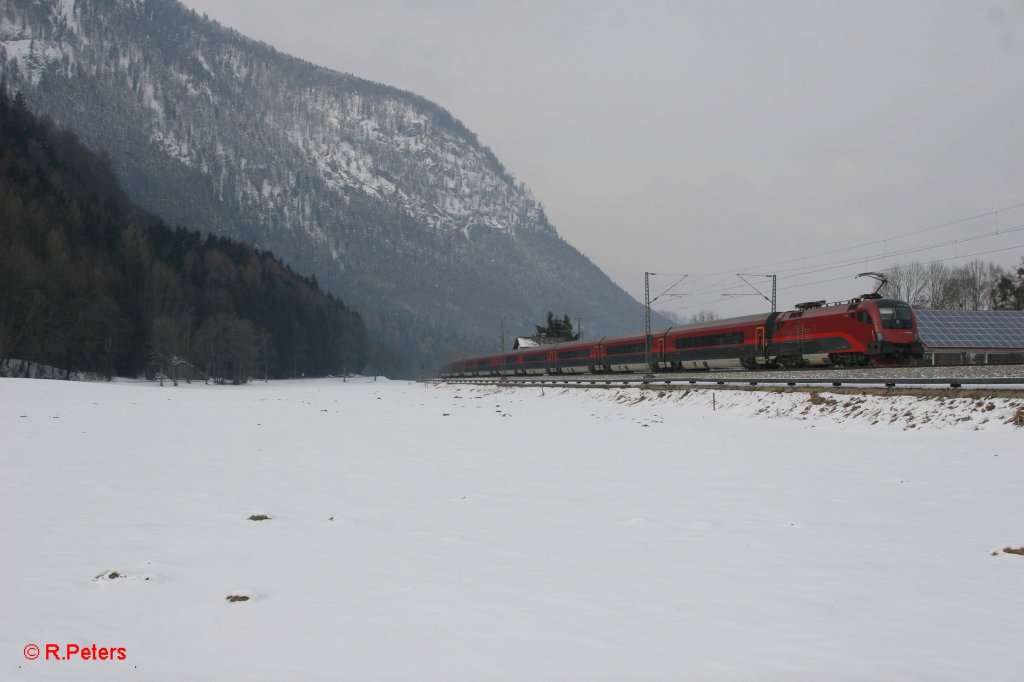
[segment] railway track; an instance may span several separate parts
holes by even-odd
[[[430,381],[443,383],[479,385],[585,387],[742,387],[805,387],[872,388],[987,389],[1002,391],[1024,391],[1024,365],[999,365],[994,366],[919,367],[815,370],[708,372],[682,372],[643,374],[606,374],[598,375],[580,374],[439,378]]]

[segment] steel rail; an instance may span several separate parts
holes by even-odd
[[[471,385],[595,387],[608,386],[687,386],[717,386],[736,385],[778,387],[818,386],[837,387],[868,387],[879,386],[887,388],[908,387],[947,387],[951,389],[959,389],[974,386],[999,386],[999,391],[1014,387],[1024,389],[1024,377],[958,378],[800,378],[793,377],[779,378],[701,378],[651,375],[618,378],[596,377],[581,378],[551,377],[459,377],[430,379],[429,382]]]

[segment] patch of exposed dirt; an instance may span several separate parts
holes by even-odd
[[[834,398],[823,396],[819,391],[812,391],[809,396],[809,400],[812,405],[827,405],[834,406],[839,402]]]

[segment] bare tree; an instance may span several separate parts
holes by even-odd
[[[953,272],[950,283],[952,290],[952,307],[965,310],[978,310],[987,308],[990,300],[990,292],[998,279],[996,272],[997,268],[980,260],[975,260],[956,268]]]
[[[178,383],[178,374],[180,366],[189,356],[191,337],[190,320],[185,316],[176,319],[168,316],[158,316],[153,321],[150,334],[154,357],[165,377],[169,375],[176,387]]]
[[[246,383],[251,375],[259,358],[256,329],[250,321],[225,313],[217,313],[206,319],[197,331],[194,345],[198,356],[204,363],[208,375],[219,381],[229,380],[236,384]]]
[[[926,294],[928,290],[927,277],[927,270],[919,261],[907,264],[890,266],[885,272],[888,280],[882,290],[883,294],[889,297],[905,301],[915,306],[920,305],[926,302]]]
[[[689,322],[694,324],[699,323],[710,322],[719,319],[719,315],[714,310],[708,309],[701,309],[689,318]]]
[[[944,298],[948,293],[948,289],[951,276],[950,268],[942,262],[936,261],[925,265],[925,282],[926,290],[924,294],[925,301],[923,305],[932,308],[944,308]]]
[[[917,307],[975,310],[985,309],[995,304],[996,287],[1001,280],[1010,275],[1005,269],[992,263],[975,260],[954,268],[940,262],[934,262],[924,265],[917,262],[892,266],[885,271],[889,281],[882,290],[883,295],[904,300]]]

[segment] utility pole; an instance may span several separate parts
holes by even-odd
[[[583,335],[580,316],[576,318],[577,323],[576,327],[577,331],[577,335],[579,340],[583,340]]]
[[[502,372],[504,373],[506,367],[505,346],[505,317],[501,317],[501,333],[500,344],[502,359]]]
[[[645,272],[645,360],[649,372],[651,369],[651,347],[652,343],[650,313],[650,295],[649,280],[650,272]]]
[[[657,273],[645,272],[645,360],[649,374],[655,370],[652,364],[652,349],[651,314],[650,275],[660,275]],[[679,297],[684,294],[670,294],[668,293],[688,277],[688,275],[678,275],[679,279],[664,291],[655,297],[655,301],[667,296],[674,297]],[[666,273],[659,273],[665,275]]]

